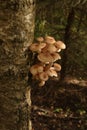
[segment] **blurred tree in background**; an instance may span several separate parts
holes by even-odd
[[[62,67],[61,75],[61,79],[65,79],[63,78],[68,75],[75,76],[81,78],[85,78],[87,75],[87,71],[86,73],[87,67],[87,34],[86,36],[87,28],[87,0],[47,0],[37,0],[36,13],[36,20],[35,37],[40,36],[50,35],[54,37],[55,37],[56,40],[63,40],[67,47],[66,50],[63,51],[62,55],[62,59],[61,63]]]

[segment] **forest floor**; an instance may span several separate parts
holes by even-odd
[[[54,80],[49,81],[45,86],[41,88],[37,87],[33,87],[32,90],[32,110],[31,117],[33,125],[33,130],[87,130],[87,79],[85,82],[84,80],[70,79],[66,78],[64,82],[62,83],[58,83],[58,81]]]

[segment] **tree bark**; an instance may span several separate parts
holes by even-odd
[[[31,43],[32,43],[34,31],[34,26],[35,6],[35,1],[33,0],[0,0],[0,130],[30,130],[32,129],[30,119],[30,108],[31,104],[30,93],[30,87],[27,82],[28,78],[28,70],[27,59],[26,50]]]

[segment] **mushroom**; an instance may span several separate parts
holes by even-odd
[[[54,44],[58,50],[61,49],[65,49],[66,47],[66,45],[61,41],[56,41],[58,42],[54,42],[56,43]]]
[[[39,42],[43,42],[44,40],[44,38],[42,37],[38,37],[36,40]]]
[[[34,52],[34,51],[38,52],[39,50],[39,44],[35,43],[34,43],[32,44],[31,44],[29,48],[30,48],[30,50]]]
[[[39,76],[40,80],[45,81],[49,80],[48,79],[48,74],[45,72],[43,72],[39,74]]]
[[[46,52],[45,53],[41,53],[37,56],[38,60],[44,63],[47,63],[55,61],[53,59],[53,58],[50,53]]]
[[[45,38],[45,42],[49,44],[54,44],[56,42],[54,38],[50,36],[46,36]]]
[[[54,63],[50,63],[48,64],[44,67],[44,71],[48,71],[53,64]]]
[[[52,68],[50,68],[47,73],[49,75],[47,76],[53,77],[57,77],[58,76],[56,71]]]
[[[39,46],[40,49],[42,49],[46,47],[46,43],[40,43]]]
[[[61,57],[58,53],[54,52],[56,53],[52,53],[51,55],[53,58],[53,62],[55,62],[57,60],[61,59]]]
[[[39,84],[40,88],[41,87],[45,85],[45,81],[41,81]]]
[[[38,44],[39,43],[34,43],[30,45],[30,49],[31,51],[40,53],[42,49],[46,46],[46,43],[42,43]]]
[[[32,66],[31,65],[30,72],[33,73],[31,74],[35,76],[36,75],[39,73],[43,72],[43,68],[44,70],[43,66],[39,65],[40,64],[36,64]]]
[[[47,49],[49,53],[53,53],[57,51],[57,48],[53,45],[49,45],[48,44]]]
[[[51,62],[49,63],[54,62],[57,60],[62,58],[60,56],[58,53],[54,53],[50,54],[49,52],[44,52],[46,53],[41,53],[37,56],[38,60],[42,61],[41,62],[48,63]]]
[[[37,64],[32,66],[31,65],[30,72],[33,73],[31,74],[35,76],[38,72],[38,65]]]
[[[56,63],[54,63],[54,68],[56,71],[60,71],[61,69],[61,68],[60,64]]]
[[[43,72],[43,68],[44,70],[43,65],[42,67],[41,65],[37,67],[37,69],[38,73],[39,73]]]
[[[42,50],[43,53],[47,52],[52,53],[57,52],[57,48],[52,44],[47,44]]]

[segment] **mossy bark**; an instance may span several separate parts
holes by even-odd
[[[0,0],[0,130],[31,130],[30,117],[30,108],[31,104],[30,93],[30,87],[27,82],[28,78],[28,69],[26,50],[31,43],[32,43],[34,31],[34,26],[35,6],[35,1],[33,0]]]

